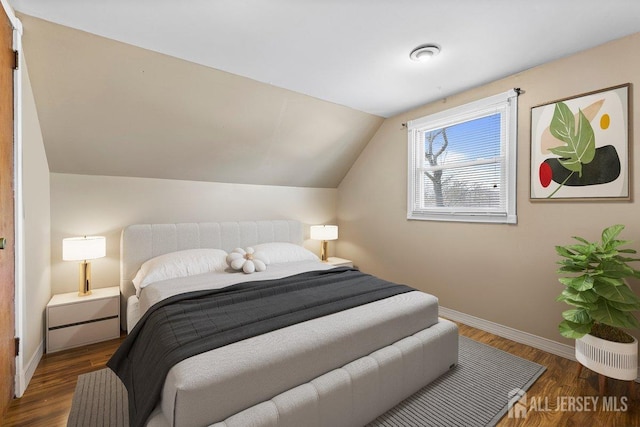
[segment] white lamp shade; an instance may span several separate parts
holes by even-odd
[[[106,239],[102,236],[87,236],[81,237],[67,238],[63,239],[63,260],[68,261],[77,261],[101,258],[106,255]]]
[[[317,225],[310,227],[310,235],[311,239],[316,240],[338,240],[338,225]]]

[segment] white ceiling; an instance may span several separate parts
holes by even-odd
[[[640,1],[636,0],[454,0],[192,0],[188,1],[144,0],[12,0],[11,5],[22,13],[122,42],[245,77],[375,115],[386,117],[570,54],[640,31]],[[427,64],[411,62],[408,52],[422,43],[436,43],[442,46],[442,53]]]
[[[12,0],[23,25],[24,56],[50,171],[56,173],[138,177],[301,187],[336,188],[387,117],[640,30],[640,0],[630,0],[454,0],[192,0],[183,2],[162,0]],[[409,52],[424,42],[442,45],[442,53],[426,64],[411,62]]]

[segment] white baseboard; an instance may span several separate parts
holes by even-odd
[[[25,367],[15,374],[19,377],[16,380],[16,397],[19,398],[23,395],[34,374],[39,363],[43,356],[44,352],[44,343],[45,342],[41,341],[38,347],[33,355],[28,362]]]
[[[523,344],[575,361],[576,360],[574,347],[554,341],[512,328],[476,317],[450,309],[443,307],[439,307],[439,315],[445,318],[465,324],[517,342]]]
[[[439,315],[450,320],[459,322],[510,340],[533,347],[558,356],[574,361],[576,361],[574,346],[570,346],[509,327],[440,306],[439,309]],[[639,366],[636,382],[640,382],[640,368]]]

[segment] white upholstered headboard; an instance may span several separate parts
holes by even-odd
[[[136,293],[132,281],[140,267],[147,260],[163,254],[180,250],[202,248],[219,248],[228,252],[237,247],[244,247],[266,242],[287,242],[299,244],[303,244],[303,227],[300,222],[293,220],[265,220],[259,221],[192,223],[158,224],[138,224],[125,227],[122,232],[120,250],[121,325],[126,331],[126,300]]]

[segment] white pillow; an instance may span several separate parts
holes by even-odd
[[[215,271],[224,271],[227,267],[226,259],[227,254],[224,250],[218,249],[190,249],[164,254],[151,259],[143,263],[140,269],[133,280],[133,283],[139,295],[140,290],[150,284],[155,282],[173,278],[184,277]]]
[[[275,242],[271,243],[265,243],[252,246],[256,252],[260,252],[265,255],[272,264],[279,263],[293,262],[309,260],[319,260],[319,257],[312,252],[301,246],[296,244],[284,242]]]

